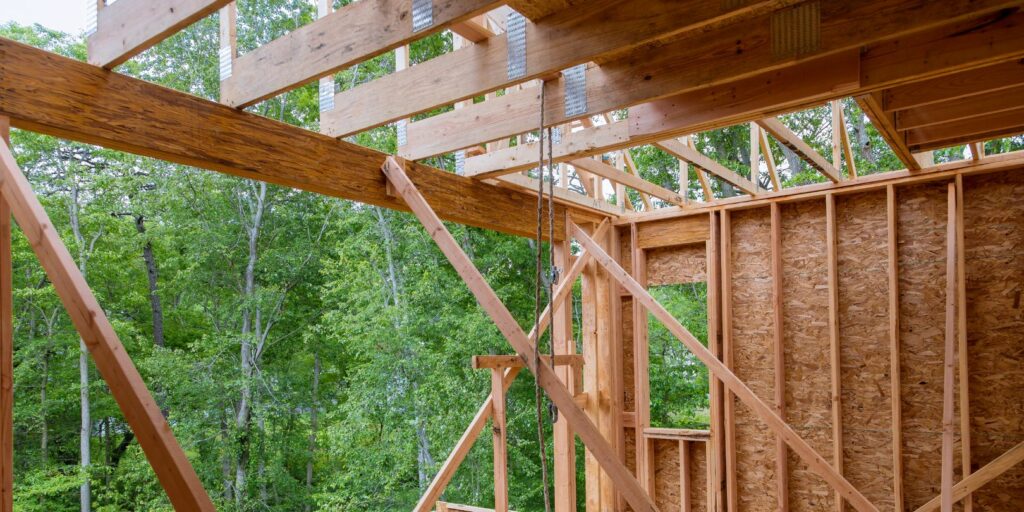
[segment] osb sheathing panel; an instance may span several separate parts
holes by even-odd
[[[689,496],[692,512],[707,512],[707,443],[701,442],[688,442],[688,447],[690,459],[689,476],[690,474],[690,496]]]
[[[654,481],[654,497],[656,505],[663,511],[676,511],[681,510],[680,484],[680,464],[679,441],[655,439],[653,441],[655,476]]]
[[[733,370],[751,389],[767,403],[773,404],[774,374],[772,356],[772,333],[770,254],[770,222],[767,208],[740,211],[731,215],[732,249],[732,323]],[[735,426],[736,480],[739,512],[771,510],[775,508],[775,437],[748,407],[736,400],[734,421]]]
[[[900,323],[901,393],[905,504],[912,511],[940,493],[941,465],[944,338],[945,334],[946,234],[947,184],[942,182],[897,188]]]
[[[964,182],[964,209],[968,351],[971,427],[972,467],[979,468],[1024,440],[1024,309],[1021,297],[1024,280],[1024,199],[1024,175],[1017,173],[1000,173],[966,178]],[[1024,466],[1018,465],[973,494],[975,510],[990,511],[1024,510]]]
[[[833,459],[833,446],[830,391],[831,381],[828,311],[829,307],[825,207],[824,199],[781,205],[781,229],[784,368],[785,378],[785,416],[788,423],[820,454],[829,462]],[[793,512],[835,510],[833,493],[821,478],[812,472],[792,451],[788,451],[788,477],[790,508]],[[766,446],[774,447],[774,443],[765,442]]]
[[[707,249],[705,243],[698,243],[647,250],[647,271],[649,286],[691,283],[706,281],[706,261]]]
[[[888,256],[886,194],[882,191],[836,197],[836,212],[839,340],[841,368],[841,417],[843,449],[843,469],[845,477],[880,510],[893,510],[894,505],[890,371],[889,312],[887,278]]]

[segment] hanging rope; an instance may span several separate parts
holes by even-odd
[[[540,110],[537,205],[537,219],[535,247],[536,260],[535,273],[535,317],[534,330],[537,334],[537,339],[534,345],[534,367],[538,370],[535,375],[535,409],[537,424],[537,434],[542,476],[542,486],[545,512],[551,512],[548,480],[546,442],[545,443],[542,398],[538,375],[541,363],[540,354],[541,337],[540,332],[541,302],[542,303],[541,291],[543,283],[543,254],[542,250],[543,238],[544,174],[545,110],[544,112],[545,86],[543,80],[540,85],[541,106]],[[551,198],[549,193],[549,239],[553,243],[553,231],[550,227],[553,223],[553,214]],[[550,304],[552,288],[549,279],[548,290],[548,304]],[[547,138],[550,142],[550,131]]]

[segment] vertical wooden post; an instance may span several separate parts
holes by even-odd
[[[648,339],[647,310],[634,299],[632,320],[633,326],[634,373],[636,421],[636,445],[637,471],[640,482],[649,493],[653,493],[653,458],[643,434],[644,430],[650,426],[649,352]],[[639,247],[637,224],[631,223],[631,252],[632,272],[634,279],[642,285],[647,287],[646,252]]]
[[[781,220],[781,208],[777,202],[772,202],[770,211],[771,221],[771,265],[773,316],[773,358],[775,370],[774,395],[776,413],[785,421],[785,370],[782,291],[783,287],[782,255],[781,238],[782,233]],[[776,487],[779,512],[788,512],[788,450],[781,436],[776,436]]]
[[[896,192],[894,186],[890,184],[887,188],[887,229],[888,261],[889,317],[890,361],[890,385],[892,425],[894,492],[894,508],[898,511],[904,511],[902,440],[901,390],[900,331],[900,303],[899,299],[897,215]]]
[[[717,212],[709,212],[709,239],[706,244],[707,286],[708,344],[714,357],[721,360],[721,308],[720,249],[720,225]],[[709,472],[708,489],[708,512],[722,512],[723,499],[722,494],[723,457],[722,384],[709,368],[709,391],[711,426],[711,432],[707,462]]]
[[[591,421],[596,425],[600,424],[600,413],[598,389],[598,371],[599,363],[596,309],[597,295],[597,265],[592,261],[585,266],[581,279],[582,323],[582,333],[584,364],[584,389],[588,399],[584,409]],[[597,460],[590,451],[585,451],[585,472],[586,512],[600,512],[601,487],[600,470]]]
[[[554,500],[556,512],[576,512],[576,464],[575,437],[565,417],[559,416],[553,427],[554,463]],[[574,354],[576,350],[572,326],[572,295],[568,294],[567,298],[553,305],[553,312],[551,329],[552,345],[555,354]],[[568,231],[564,240],[554,243],[555,264],[560,268],[563,280],[570,266],[571,249]],[[556,366],[556,373],[573,396],[577,393],[575,369],[572,365]],[[565,225],[569,227],[568,217]],[[564,166],[560,168],[564,173]]]
[[[969,376],[967,334],[965,240],[963,175],[956,175],[956,243],[957,263],[957,319],[959,383],[960,429],[962,464],[962,478],[966,479],[972,473],[971,460],[971,421],[969,397]],[[972,512],[973,508],[972,494],[968,494],[964,499],[964,512]]]
[[[597,425],[604,439],[615,449],[617,440],[614,380],[615,376],[614,369],[616,359],[621,359],[621,352],[615,353],[612,292],[616,289],[604,268],[598,267],[596,277],[596,315],[598,363],[597,370],[597,400],[600,411],[600,415]],[[600,501],[602,510],[614,509],[616,504],[615,489],[609,474],[602,469],[600,473]],[[611,233],[598,241],[609,254]]]
[[[10,206],[6,200],[0,197],[0,512],[13,512],[13,328],[13,276],[11,230],[11,213]],[[0,117],[0,144],[9,145],[9,118]]]
[[[689,166],[688,162],[682,159],[677,159],[678,163],[679,176],[678,180],[679,186],[679,193],[685,202],[689,202],[689,196],[688,192],[689,188]]]
[[[953,499],[952,495],[954,462],[954,379],[955,353],[957,336],[956,327],[957,268],[956,185],[951,182],[948,186],[947,201],[946,302],[943,389],[941,486],[941,512],[953,512]]]
[[[222,53],[225,48],[229,48],[232,67],[237,56],[237,34],[236,30],[237,24],[237,7],[235,2],[231,2],[220,9],[219,13],[220,19],[220,46]]]
[[[506,401],[503,368],[495,368],[491,370],[492,417],[493,461],[494,487],[494,512],[508,512],[509,504],[508,494],[507,471]]]
[[[679,440],[680,462],[680,499],[682,512],[692,512],[692,503],[691,480],[690,474],[691,470],[690,446],[690,442],[686,440]]]
[[[781,190],[781,183],[779,179],[774,159],[774,157],[767,135],[764,130],[759,130],[759,138],[761,151],[763,152],[770,179],[774,190],[776,191]]]
[[[731,223],[729,210],[721,210],[721,283],[722,295],[721,299],[723,354],[724,363],[729,370],[733,370],[732,323],[731,241]],[[726,391],[724,398],[725,455],[726,461],[725,469],[726,473],[726,499],[728,512],[736,512],[738,508],[738,499],[735,436],[735,400],[732,391]]]
[[[610,345],[611,356],[609,360],[609,398],[610,433],[609,442],[616,450],[619,460],[624,463],[626,459],[625,455],[624,408],[623,353],[622,312],[622,297],[620,284],[608,276],[611,330]],[[621,261],[621,245],[620,230],[613,227],[609,232],[609,252],[616,261]],[[622,497],[615,488],[615,510],[625,510],[625,505]],[[636,418],[634,413],[634,428]]]
[[[759,171],[760,161],[759,149],[760,127],[754,122],[749,122],[749,144],[750,174],[750,179],[753,183],[756,191],[760,191]]]
[[[843,475],[843,442],[842,427],[841,366],[839,341],[838,304],[837,250],[836,227],[835,200],[833,193],[827,193],[826,198],[826,232],[829,304],[829,324],[832,418],[833,450],[833,465],[839,474]],[[836,511],[841,512],[845,510],[841,494],[837,491],[835,495]]]
[[[832,139],[832,162],[838,174],[842,177],[842,171],[841,167],[842,161],[842,133],[845,129],[842,119],[841,100],[834,100],[830,102],[831,109]]]

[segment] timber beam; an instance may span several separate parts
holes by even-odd
[[[746,19],[795,0],[762,0],[742,2],[743,7],[734,10],[729,3],[698,0],[597,0],[583,3],[543,18],[535,23],[527,21],[525,31],[525,72],[510,78],[508,68],[509,49],[506,34],[495,35],[483,43],[460,49],[337,94],[334,103],[340,107],[322,116],[321,127],[322,132],[337,137],[343,137],[486,93],[535,79],[549,77],[567,68],[603,57],[622,53],[649,43],[685,32],[699,32],[726,19]],[[563,103],[559,102],[549,112],[562,111]],[[537,126],[531,126],[514,133],[525,132]],[[392,98],[382,103],[379,98]]]
[[[387,194],[385,181],[378,171],[385,154],[242,111],[0,38],[0,115],[9,116],[14,127],[186,165],[399,210],[409,210],[403,202]],[[535,235],[536,199],[525,192],[498,187],[418,164],[408,163],[409,176],[443,219],[521,236]],[[556,239],[564,236],[564,213],[581,211],[556,204]]]
[[[92,64],[110,69],[124,62],[229,3],[234,0],[120,0],[98,8],[95,32],[87,37],[88,61]],[[104,4],[103,0],[88,0],[93,3]]]
[[[679,38],[653,49],[644,48],[586,69],[587,112],[564,115],[564,78],[545,82],[546,123],[553,126],[595,114],[630,107],[630,118],[636,105],[686,93],[703,94],[704,102],[727,106],[734,117],[721,125],[722,115],[715,112],[708,121],[719,120],[718,127],[752,121],[830,100],[1018,58],[1024,54],[1020,19],[1023,15],[1014,11],[1022,2],[944,0],[922,4],[891,0],[869,0],[852,5],[846,2],[821,2],[817,14],[821,38],[816,48],[785,59],[773,54],[772,33],[773,20],[787,10],[771,13]],[[508,93],[502,109],[480,103],[417,122],[409,129],[442,134],[444,142],[407,150],[414,158],[443,153],[478,143],[471,134],[496,139],[536,129],[537,91]],[[791,94],[771,73],[829,57],[836,58],[844,53],[851,57],[849,64],[820,67],[800,75]],[[758,75],[764,84],[752,92],[746,87],[729,87]],[[706,129],[681,129],[677,132],[660,134],[653,140],[661,140]],[[936,59],[937,48],[943,48],[943,59]],[[790,94],[783,102],[774,96]],[[789,9],[819,3],[809,2]]]
[[[347,5],[237,58],[233,63],[231,76],[221,83],[221,102],[234,107],[245,107],[371,58],[484,13],[503,3],[495,0],[457,0],[433,3],[433,22],[428,28],[418,31],[413,29],[412,0],[362,0]]]

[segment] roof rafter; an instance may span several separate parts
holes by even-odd
[[[792,0],[762,0],[733,11],[726,3],[697,0],[595,0],[546,17],[535,23],[526,22],[525,62],[529,65],[522,76],[510,78],[507,63],[508,49],[506,36],[502,34],[488,39],[486,43],[448,53],[398,73],[394,73],[337,94],[335,103],[344,107],[331,112],[322,119],[322,132],[338,137],[346,136],[518,83],[555,74],[567,68],[687,31],[696,31],[721,22],[723,17],[745,17]],[[529,126],[507,135],[526,132],[537,127]],[[392,102],[379,102],[378,98],[392,98]]]
[[[599,160],[590,158],[582,158],[570,161],[573,166],[581,168],[591,173],[608,179],[612,181],[659,198],[671,204],[679,206],[685,206],[685,201],[680,194],[650,182],[632,174],[625,172]]]
[[[111,4],[100,7],[97,13],[96,31],[87,38],[89,63],[106,68],[113,68],[220,8],[234,0],[120,0]]]
[[[958,62],[1007,59],[1004,49],[1018,44],[1021,31],[1008,22],[993,23],[992,18],[978,19],[982,14],[1017,5],[1021,2],[942,0],[923,4],[894,0],[866,0],[853,5],[843,2],[822,2],[820,14],[821,40],[816,50],[785,59],[773,54],[771,39],[772,13],[762,14],[697,33],[684,35],[656,48],[641,49],[586,69],[587,113],[567,117],[564,112],[564,80],[558,77],[545,83],[546,122],[556,125],[592,114],[610,111],[733,82],[849,51],[861,61],[862,73],[850,66],[829,68],[800,78],[809,84],[794,86],[805,90],[815,87],[818,80],[840,85],[830,74],[838,71],[853,72],[849,88],[864,87],[881,88],[908,77],[923,78],[959,69],[948,69]],[[410,150],[410,157],[419,158],[467,147],[480,142],[479,138],[496,139],[536,129],[536,113],[539,108],[538,91],[510,93],[502,99],[503,107],[479,103],[457,112],[448,112],[420,121],[409,128],[434,134],[440,141],[429,148]],[[927,49],[938,42],[914,39],[910,36],[958,21],[965,22],[950,35],[942,33],[949,45],[964,44],[938,62]],[[861,57],[860,48],[895,36],[901,44],[914,43],[910,48],[892,44]],[[739,88],[733,95],[720,97],[722,103],[744,99],[747,93]],[[907,58],[916,58],[913,68],[901,68],[898,64]],[[980,54],[977,50],[984,41],[992,52]],[[850,94],[850,89],[834,92],[829,99]],[[1002,39],[987,37],[997,32],[1005,35]],[[794,92],[793,98],[805,99]],[[482,125],[487,127],[476,136]]]
[[[781,143],[795,152],[813,167],[833,182],[840,182],[842,178],[838,170],[799,136],[787,127],[777,118],[767,118],[757,121],[757,124],[770,133]]]
[[[686,160],[698,167],[720,178],[736,187],[743,192],[755,196],[758,192],[756,185],[750,180],[708,157],[694,148],[672,139],[655,143],[656,146],[679,158]]]

